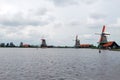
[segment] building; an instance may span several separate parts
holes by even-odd
[[[114,41],[110,41],[108,42],[104,44],[103,43],[103,48],[110,49],[114,49],[119,48],[119,45]]]
[[[23,47],[27,48],[31,46],[28,44],[23,44],[22,47]]]
[[[89,48],[93,46],[94,45],[88,44],[80,44],[80,48]]]

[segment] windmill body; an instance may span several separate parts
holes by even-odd
[[[79,41],[78,36],[76,36],[75,44],[75,48],[79,48],[80,46],[80,39]]]
[[[42,48],[47,47],[46,40],[45,39],[41,39],[42,41],[41,46]]]

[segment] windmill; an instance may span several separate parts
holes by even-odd
[[[78,39],[78,35],[76,35],[75,44],[75,48],[79,48],[80,46],[80,40]]]
[[[96,34],[101,36],[100,37],[98,44],[98,47],[101,48],[102,48],[104,44],[108,42],[107,40],[107,36],[105,35],[111,35],[106,33],[105,34],[105,30],[106,26],[104,25],[103,24],[102,33],[100,34],[96,33]]]
[[[44,37],[46,36],[44,35],[42,35],[41,42],[41,46],[40,44],[41,48],[46,48],[47,47],[46,40]]]

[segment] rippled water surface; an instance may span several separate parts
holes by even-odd
[[[34,49],[28,48],[0,48],[0,80],[120,80],[120,52],[114,51],[103,50],[102,53],[98,53],[98,50],[92,49],[50,49],[40,49],[32,48]]]

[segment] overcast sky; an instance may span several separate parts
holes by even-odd
[[[120,0],[0,0],[0,43],[5,42],[5,43],[10,42],[15,42],[13,43],[18,44],[22,41],[23,43],[34,44],[39,45],[41,42],[41,38],[45,38],[47,40],[47,44],[50,45],[69,45],[73,46],[74,44],[75,36],[78,35],[80,40],[81,44],[88,43],[96,45],[99,39],[99,35],[95,35],[95,33],[101,33],[102,26],[106,24],[106,32],[111,34],[112,35],[108,36],[108,40],[112,41],[116,41],[119,45],[120,43],[120,9],[119,11],[120,5]]]

